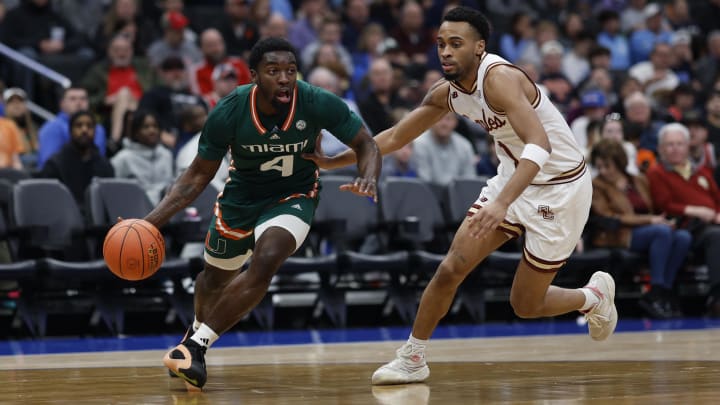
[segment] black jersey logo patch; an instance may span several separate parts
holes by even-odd
[[[295,125],[297,130],[299,130],[301,131],[305,129],[307,125],[305,121],[301,119],[302,120],[298,120]]]

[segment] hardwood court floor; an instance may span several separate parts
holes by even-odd
[[[399,342],[277,346],[212,349],[208,357],[209,382],[202,394],[187,394],[181,381],[168,377],[165,369],[159,366],[163,351],[111,352],[0,357],[0,404],[344,404],[390,404],[394,405],[515,403],[538,404],[569,404],[682,403],[715,404],[720,393],[720,330],[621,333],[602,343],[593,342],[588,336],[563,335],[501,338],[435,340],[428,353],[432,375],[426,384],[372,388],[368,379],[375,368],[390,358]]]

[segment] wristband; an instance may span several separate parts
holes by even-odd
[[[521,159],[526,159],[531,161],[537,164],[541,169],[548,159],[550,155],[548,151],[536,144],[529,143],[524,146],[523,151],[521,155]]]

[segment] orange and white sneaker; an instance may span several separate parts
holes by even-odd
[[[193,334],[194,333],[193,326],[194,325],[190,324],[187,329],[185,333],[185,334],[181,340],[181,344],[187,341]],[[179,377],[170,370],[168,370],[168,373],[170,377],[174,378],[178,378]]]
[[[597,271],[591,277],[588,283],[585,287],[590,289],[597,295],[600,300],[595,306],[585,313],[585,317],[588,323],[590,337],[598,342],[607,339],[615,330],[618,318],[616,307],[614,302],[615,292],[615,283],[611,275],[605,272]]]
[[[207,374],[204,356],[206,351],[205,347],[201,346],[193,340],[188,339],[186,342],[180,344],[172,349],[164,356],[163,361],[164,365],[174,374],[184,380],[189,391],[200,391],[205,384],[207,379]]]
[[[406,343],[396,351],[396,358],[392,361],[380,367],[373,373],[371,381],[373,385],[405,384],[423,382],[430,376],[430,370],[426,363],[425,358],[424,351],[415,349],[410,343]]]

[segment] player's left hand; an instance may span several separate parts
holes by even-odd
[[[352,183],[348,183],[340,186],[340,190],[347,191],[351,192],[358,195],[371,197],[376,204],[377,202],[377,183],[376,179],[372,178],[368,178],[358,177]]]
[[[468,229],[470,236],[476,239],[481,239],[490,232],[496,229],[505,218],[507,211],[507,206],[501,204],[496,202],[491,202],[484,206],[468,219]]]

